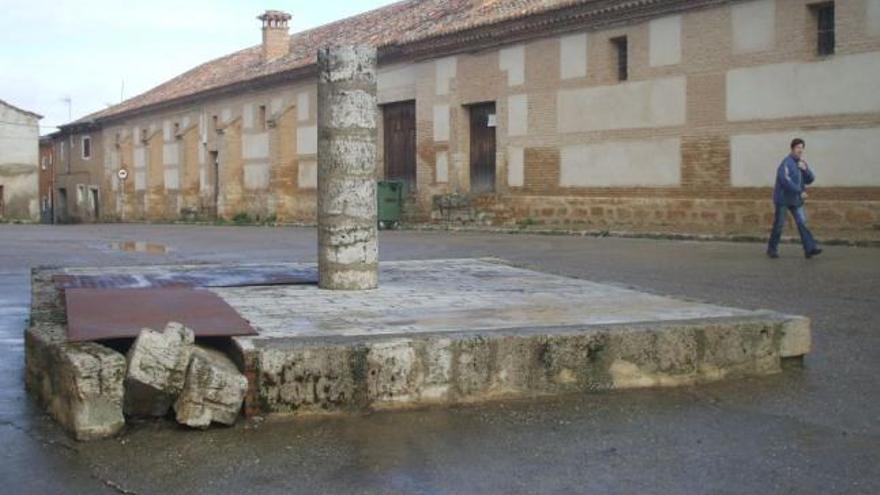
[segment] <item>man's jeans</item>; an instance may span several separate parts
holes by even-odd
[[[815,249],[817,245],[813,237],[806,224],[807,220],[805,211],[803,205],[799,206],[789,206],[776,204],[774,222],[767,249],[768,253],[776,253],[785,224],[785,216],[786,210],[791,211],[797,226],[805,253],[809,253]]]

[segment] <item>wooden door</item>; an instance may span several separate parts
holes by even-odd
[[[56,219],[58,222],[63,223],[68,221],[67,214],[68,203],[67,192],[66,188],[59,188],[58,193],[58,199],[55,210],[57,215]]]
[[[494,192],[495,188],[496,164],[495,102],[470,106],[470,176],[471,192],[476,193]]]
[[[220,218],[219,209],[220,177],[219,162],[219,153],[216,151],[211,151],[209,155],[210,159],[212,177],[213,181],[212,202],[213,213],[215,218]]]
[[[408,101],[383,106],[384,134],[384,156],[385,178],[389,180],[403,180],[407,191],[412,191],[416,184],[416,134],[415,101]]]
[[[90,191],[91,198],[90,198],[95,222],[100,222],[100,209],[98,189],[94,188],[91,188]]]

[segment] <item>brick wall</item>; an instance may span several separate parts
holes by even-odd
[[[767,187],[734,187],[731,183],[731,135],[784,131],[793,136],[804,130],[878,127],[880,116],[876,113],[847,113],[732,122],[727,117],[726,74],[733,67],[752,67],[781,62],[814,62],[824,60],[816,56],[812,22],[807,0],[776,0],[775,42],[772,49],[750,53],[734,53],[731,7],[703,9],[685,13],[681,20],[681,64],[650,67],[648,21],[601,31],[587,31],[587,76],[560,80],[560,43],[557,37],[525,42],[525,84],[510,86],[498,66],[496,50],[458,56],[458,70],[448,99],[452,106],[477,100],[496,101],[498,109],[497,147],[499,152],[497,193],[471,198],[478,211],[466,220],[495,224],[510,224],[523,221],[559,225],[579,224],[625,228],[677,227],[719,231],[749,230],[769,222],[769,200],[776,161],[767,163]],[[685,122],[680,126],[613,128],[565,134],[557,128],[556,93],[561,89],[617,85],[616,53],[610,40],[622,36],[628,37],[629,83],[684,76],[686,80]],[[680,138],[680,180],[676,186],[653,187],[648,184],[607,187],[560,187],[559,148],[573,143],[634,142],[665,136]],[[812,222],[822,229],[875,229],[880,223],[880,163],[874,163],[876,179],[869,187],[822,187],[822,178],[811,191],[810,208]],[[838,43],[835,57],[880,50],[880,39],[866,37],[861,11],[867,5],[861,0],[838,3]],[[467,193],[468,112],[453,112],[451,152],[463,158],[449,174],[463,179],[450,183],[446,192]],[[528,133],[524,136],[509,136],[507,96],[524,93],[528,99]],[[506,169],[507,146],[524,147],[523,186],[508,188]],[[421,139],[419,156],[429,157],[437,150],[447,150],[444,145]],[[778,161],[787,153],[787,141],[779,142]],[[419,80],[420,85],[434,82]]]
[[[728,81],[731,69],[758,68],[781,63],[834,62],[848,56],[880,52],[880,36],[870,34],[865,24],[866,0],[837,1],[837,49],[833,58],[815,56],[814,26],[807,0],[777,0],[762,5],[772,19],[772,43],[763,49],[745,51],[734,27],[743,2],[686,11],[664,27],[680,25],[680,54],[672,53],[672,63],[651,67],[651,20],[640,19],[608,28],[554,34],[509,45],[459,53],[380,69],[405,69],[394,78],[396,86],[379,89],[382,103],[416,99],[417,184],[406,200],[406,220],[420,222],[439,218],[434,199],[441,194],[469,194],[470,104],[496,102],[496,185],[494,193],[470,198],[475,213],[464,218],[494,224],[525,222],[647,228],[658,227],[730,231],[767,223],[774,165],[787,152],[787,141],[778,142],[779,153],[767,162],[767,185],[733,186],[732,137],[743,135],[791,134],[821,130],[871,129],[880,127],[880,112],[848,111],[749,119],[731,119]],[[163,188],[161,136],[149,139],[147,191],[135,191],[132,178],[125,183],[125,218],[151,220],[212,216],[214,191],[210,151],[220,153],[219,215],[229,219],[240,213],[289,222],[314,222],[315,186],[301,182],[308,167],[314,167],[315,153],[297,147],[298,130],[315,125],[314,81],[304,80],[291,85],[264,88],[143,115],[105,126],[105,136],[121,132],[120,161],[132,171],[134,138],[125,139],[131,128],[161,128],[163,121],[189,119],[193,126],[184,131],[181,142],[181,185],[179,191]],[[870,163],[866,184],[839,186],[821,172],[809,199],[812,222],[825,228],[874,229],[880,222],[880,163]],[[269,183],[267,188],[245,189],[241,138],[251,131],[242,127],[243,107],[270,106],[274,125],[269,132]],[[585,33],[585,73],[563,71],[561,36],[569,36],[574,48]],[[571,91],[575,102],[589,102],[594,89],[610,96],[587,103],[573,122],[562,121],[561,92]],[[621,36],[628,38],[629,80],[617,81],[617,55],[611,40]],[[661,141],[679,147],[674,159],[645,156],[645,147]],[[563,175],[592,162],[610,163],[609,169],[583,173],[564,186]],[[105,194],[104,216],[118,215],[114,196]],[[448,113],[448,124],[434,121],[438,109]],[[212,117],[218,116],[223,133],[213,132]],[[641,97],[647,100],[644,108],[626,108]],[[658,91],[671,91],[672,98],[650,98]],[[596,154],[582,160],[571,151]],[[684,88],[681,103],[674,98],[678,87]],[[750,33],[744,38],[749,44],[761,36]],[[522,157],[521,163],[507,163],[510,156]]]

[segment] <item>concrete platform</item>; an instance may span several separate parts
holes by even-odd
[[[751,311],[667,298],[618,287],[512,267],[497,260],[455,259],[382,263],[379,290],[360,292],[323,291],[312,285],[205,288],[219,295],[258,330],[259,336],[232,338],[229,349],[251,383],[245,408],[248,414],[305,414],[405,407],[639,387],[690,385],[723,379],[780,372],[782,359],[803,357],[810,349],[810,324],[806,318],[765,311]],[[60,270],[67,275],[158,274],[202,268],[190,266],[138,267]],[[34,321],[28,337],[37,339],[42,315],[59,315],[39,309],[51,272],[34,275]],[[282,264],[273,269],[309,270],[313,264]]]

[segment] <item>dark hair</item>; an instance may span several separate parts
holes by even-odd
[[[790,148],[792,149],[799,145],[804,145],[805,147],[805,141],[800,138],[796,138],[791,141]]]

